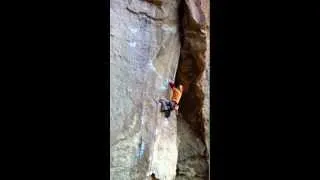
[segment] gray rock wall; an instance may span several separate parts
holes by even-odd
[[[209,0],[146,0],[111,0],[110,5],[110,141],[110,180],[139,180],[150,179],[150,174],[154,173],[159,180],[209,180],[209,116],[209,60]],[[179,113],[172,112],[170,118],[166,119],[160,111],[160,105],[156,102],[160,97],[169,98],[168,80],[174,80],[185,85],[185,91],[182,97]],[[179,10],[182,10],[181,17],[178,17]]]
[[[110,179],[115,180],[127,180],[134,179],[141,180],[146,179],[153,171],[158,179],[165,180],[170,180],[175,179],[178,154],[177,127],[176,115],[173,111],[170,117],[167,121],[159,110],[160,106],[156,102],[159,98],[164,97],[168,98],[168,92],[167,79],[175,79],[180,53],[180,44],[178,23],[178,1],[163,1],[161,8],[145,1],[137,0],[124,1],[116,0],[111,0],[110,5],[110,123]]]

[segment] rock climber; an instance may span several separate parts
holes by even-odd
[[[173,81],[170,81],[169,84],[172,90],[172,95],[171,99],[173,106],[172,106],[173,108],[171,109],[176,109],[174,110],[178,111],[179,105],[180,100],[183,92],[183,85],[179,85],[178,89],[177,87],[176,89],[175,85]]]
[[[179,85],[179,86],[177,89],[173,81],[170,81],[169,84],[172,90],[172,94],[171,99],[170,101],[165,99],[160,99],[159,101],[161,104],[161,112],[163,112],[165,113],[165,117],[167,118],[169,117],[172,110],[174,110],[178,111],[179,107],[179,103],[183,92],[183,85]]]

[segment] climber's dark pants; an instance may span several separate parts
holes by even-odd
[[[169,117],[172,110],[174,110],[175,102],[170,101],[168,100],[160,99],[159,101],[161,104],[161,112],[165,112],[165,117],[167,118]]]
[[[173,110],[175,105],[175,103],[171,101],[162,99],[159,101],[161,104],[161,112],[168,111],[169,110]]]

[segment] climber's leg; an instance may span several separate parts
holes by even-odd
[[[160,111],[163,112],[164,112],[166,108],[166,104],[164,100],[162,99],[161,99],[158,101],[162,104],[161,105]]]
[[[161,107],[160,111],[163,112],[169,110],[169,108],[167,104],[168,101],[163,99],[160,99],[159,102],[161,103]]]
[[[167,105],[168,110],[172,110],[171,107],[172,106],[171,101],[167,101],[166,103],[166,107]]]
[[[170,110],[174,110],[176,105],[177,104],[173,101],[170,101],[168,105],[169,105],[170,109]]]
[[[168,118],[170,117],[171,110],[167,110],[166,112],[165,110],[165,117]]]

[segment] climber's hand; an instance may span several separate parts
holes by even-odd
[[[179,105],[177,105],[173,108],[177,111],[178,111],[179,107]]]

